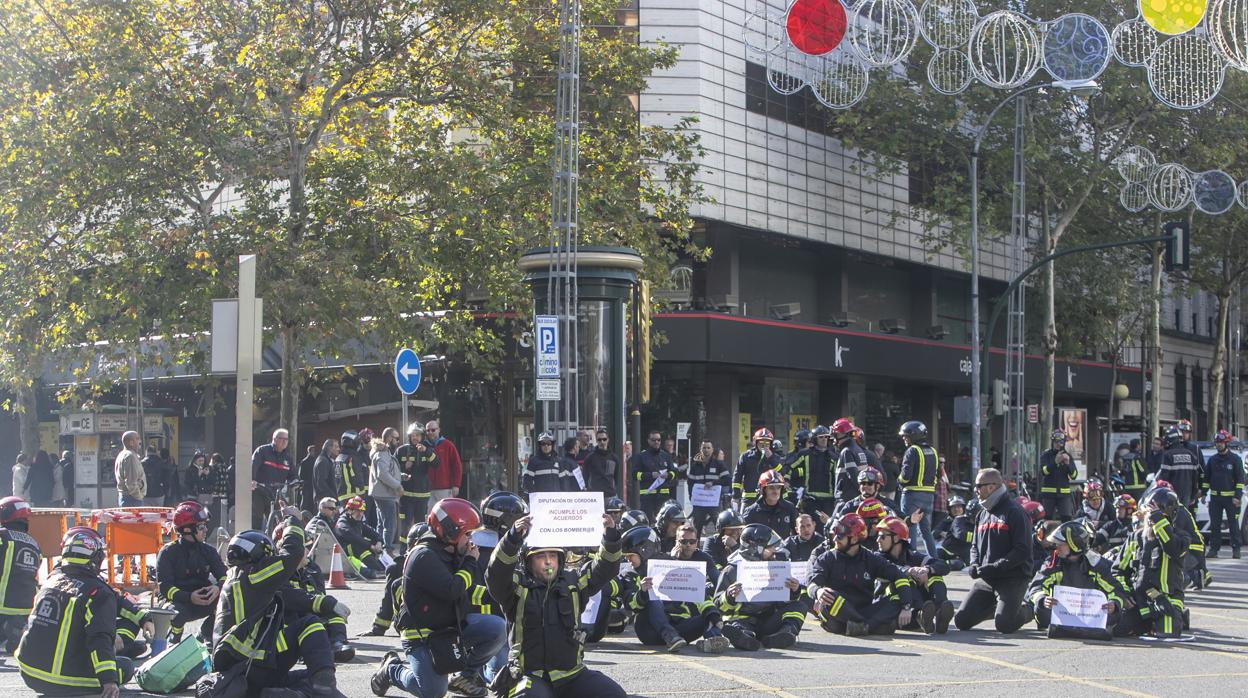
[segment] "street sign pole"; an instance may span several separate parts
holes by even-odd
[[[408,425],[409,413],[408,415],[409,398],[407,394],[403,394],[401,402],[402,406],[401,411],[401,416],[400,433],[404,435],[404,439]]]
[[[239,279],[237,345],[236,431],[235,442],[235,508],[234,533],[252,528],[252,501],[251,484],[253,477],[251,466],[253,423],[253,387],[256,357],[254,335],[255,331],[256,255],[240,255],[239,260]]]

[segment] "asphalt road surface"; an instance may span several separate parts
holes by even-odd
[[[737,698],[772,696],[786,698],[834,695],[867,697],[948,695],[954,691],[959,698],[1018,694],[1061,697],[1248,695],[1248,561],[1223,558],[1209,562],[1216,581],[1208,590],[1188,595],[1195,641],[1181,644],[1156,644],[1130,640],[1087,642],[1048,639],[1032,626],[1009,637],[984,629],[932,637],[904,631],[890,638],[849,638],[830,635],[808,620],[795,648],[748,653],[731,650],[721,656],[704,655],[689,647],[677,655],[641,647],[631,630],[595,646],[585,655],[588,665],[613,677],[632,695]],[[355,638],[368,629],[382,590],[381,582],[351,582],[351,590],[334,592],[353,609],[348,625],[359,655],[352,662],[338,667],[339,688],[350,698],[371,697],[368,680],[384,652],[400,644],[396,636]],[[0,670],[0,697],[30,695],[11,662]],[[947,576],[956,603],[970,582],[963,573]],[[133,682],[125,693],[139,695]],[[389,696],[408,695],[392,687]]]

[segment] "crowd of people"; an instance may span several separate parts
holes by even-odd
[[[1217,454],[1206,462],[1178,425],[1165,433],[1155,473],[1143,458],[1126,458],[1125,490],[1110,502],[1105,484],[1092,479],[1076,489],[1061,430],[1040,460],[1040,498],[1033,500],[995,467],[977,470],[972,501],[942,494],[943,466],[922,422],[904,422],[895,498],[851,419],[799,435],[793,453],[782,455],[770,430],[760,429],[733,469],[707,441],[685,469],[674,466],[657,431],[627,463],[641,507],[632,510],[614,488],[620,474],[605,431],[596,433],[596,449],[565,442],[561,455],[547,433],[521,475],[522,493],[493,492],[477,505],[458,496],[459,481],[437,467],[458,457],[435,423],[410,425],[404,442],[397,430],[349,432],[324,444],[306,472],[304,510],[282,498],[302,472],[288,454],[289,434],[279,428],[253,455],[253,475],[261,524],[232,536],[222,554],[206,541],[212,517],[208,503],[190,497],[173,508],[171,540],[158,554],[155,575],[160,601],[174,613],[167,642],[193,637],[210,650],[212,672],[199,680],[200,695],[230,695],[230,690],[273,698],[337,696],[336,665],[356,657],[345,627],[352,610],[328,593],[315,550],[327,541],[345,550],[349,574],[384,580],[369,636],[399,635],[400,648],[385,655],[369,682],[379,697],[393,688],[418,696],[624,696],[616,681],[585,666],[584,653],[609,635],[634,633],[639,643],[677,652],[690,646],[704,652],[781,650],[795,645],[808,619],[828,633],[851,636],[964,631],[986,623],[1005,634],[1031,623],[1051,636],[1181,641],[1190,623],[1184,595],[1211,582],[1203,559],[1219,554],[1220,532],[1205,543],[1190,511],[1198,497],[1226,498],[1217,504],[1230,527],[1233,556],[1239,557],[1237,515],[1244,482],[1243,464],[1229,448],[1230,434],[1216,434]],[[0,636],[31,690],[52,696],[95,691],[110,698],[131,678],[155,633],[150,613],[116,592],[99,573],[108,552],[98,531],[80,526],[65,533],[54,572],[39,585],[36,577],[44,553],[28,532],[30,503],[14,495],[0,500]],[[528,493],[581,489],[604,492],[601,544],[594,550],[530,544]],[[657,599],[649,564],[662,559],[702,562],[707,576],[701,602]],[[756,601],[744,596],[741,565],[762,561],[789,561],[784,600]],[[1102,595],[1105,624],[1098,628],[1069,628],[1055,614],[1061,590],[1072,588]],[[129,432],[115,464],[122,503],[144,502],[145,470],[137,457],[138,435]],[[718,497],[687,510],[670,496],[681,477]],[[959,605],[950,598],[947,577],[962,571],[973,581]],[[947,515],[934,521],[939,499]]]

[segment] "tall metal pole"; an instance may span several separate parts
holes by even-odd
[[[256,255],[240,255],[239,260],[239,272],[237,369],[235,464],[235,515],[234,532],[251,529],[252,505],[251,482],[253,478],[251,466],[253,407],[253,387],[256,358],[255,354],[256,298]]]

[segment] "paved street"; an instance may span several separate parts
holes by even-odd
[[[1006,638],[990,632],[955,632],[938,639],[905,632],[887,640],[832,637],[808,622],[795,649],[746,653],[731,650],[723,656],[705,656],[691,649],[678,655],[662,654],[640,647],[632,635],[612,639],[587,654],[589,665],[614,677],[634,696],[809,697],[829,694],[870,697],[938,695],[956,689],[960,698],[1001,695],[1009,691],[1026,692],[1053,691],[1064,698],[1113,695],[1151,696],[1235,695],[1248,695],[1248,561],[1211,560],[1215,583],[1208,591],[1189,596],[1197,641],[1188,644],[1156,645],[1132,640],[1102,643],[1049,640],[1033,629]],[[340,688],[351,698],[371,696],[367,680],[384,651],[398,645],[398,638],[359,638],[357,660],[339,667]],[[353,637],[368,628],[381,588],[380,582],[352,582],[352,590],[339,593],[353,610],[350,624]],[[0,691],[13,695],[29,694],[11,665],[0,669]],[[956,599],[968,584],[965,574],[950,575]]]

